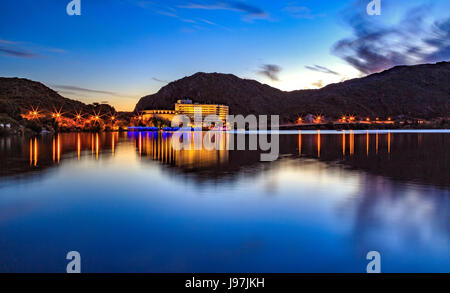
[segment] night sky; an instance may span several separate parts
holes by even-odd
[[[366,12],[367,0],[242,1],[212,1],[192,0],[188,1],[94,0],[81,0],[81,16],[70,16],[65,12],[69,0],[0,0],[0,76],[27,78],[42,82],[67,97],[77,99],[87,103],[107,101],[119,110],[132,110],[140,97],[157,91],[168,82],[199,72],[212,72],[231,73],[243,78],[251,78],[283,90],[314,88],[384,70],[396,65],[436,62],[450,59],[450,1],[394,0],[381,0],[381,16],[369,16]]]

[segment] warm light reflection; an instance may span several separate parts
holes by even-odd
[[[354,133],[351,129],[350,132],[350,155],[354,155]]]
[[[391,134],[389,130],[388,135],[388,152],[390,155],[391,149]]]
[[[343,131],[342,136],[342,153],[345,157],[346,151],[346,136],[345,131]]]
[[[58,134],[57,137],[57,162],[59,165],[61,154],[61,145],[60,134]]]
[[[139,151],[139,156],[141,159],[142,153],[142,136],[140,131],[139,133],[138,147]]]
[[[112,156],[114,156],[115,152],[115,132],[112,136],[111,148],[112,150]]]
[[[33,162],[33,143],[32,139],[30,139],[30,143],[29,147],[30,147],[29,151],[30,155],[30,166],[32,166]]]
[[[148,133],[135,136],[136,151],[145,157],[160,161],[165,164],[170,164],[185,168],[196,168],[201,167],[214,166],[220,163],[224,163],[228,162],[229,156],[226,147],[229,142],[229,134],[222,132],[211,132],[202,134],[198,132],[189,132],[182,138],[185,142],[189,142],[187,148],[182,150],[174,150],[172,147],[171,136],[160,132],[158,133]],[[195,144],[196,140],[201,141],[202,137],[209,140],[211,144],[215,145],[214,149],[209,149],[205,146],[198,148]]]
[[[369,133],[367,130],[366,137],[366,156],[369,156],[369,150],[370,138]]]
[[[37,166],[38,158],[38,148],[37,139],[35,136],[34,141],[34,164],[35,168]]]
[[[91,153],[93,159],[94,156],[94,134],[91,134]]]
[[[321,151],[321,135],[320,130],[318,130],[317,141],[317,154],[320,159]]]
[[[299,132],[298,139],[298,144],[299,154],[301,157],[302,151],[302,134],[300,130]]]
[[[77,150],[78,160],[80,160],[81,152],[81,142],[80,135],[78,132],[77,137]]]
[[[56,159],[56,145],[55,138],[53,135],[52,142],[52,155],[53,163],[55,163]]]
[[[97,132],[96,134],[95,140],[96,154],[96,160],[100,159],[99,158],[99,136]]]

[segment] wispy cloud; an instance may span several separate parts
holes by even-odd
[[[313,66],[306,66],[304,67],[310,70],[323,73],[337,75],[341,75],[338,72],[331,70],[328,68],[323,66],[315,65]]]
[[[100,94],[116,96],[123,96],[118,93],[107,91],[91,89],[84,88],[75,86],[67,85],[52,85],[53,88],[71,91],[82,92],[89,93]]]
[[[42,46],[31,43],[14,41],[10,40],[0,39],[0,55],[13,57],[24,58],[34,58],[45,57],[44,54],[38,53],[39,52],[62,53],[66,53],[66,51],[62,49]],[[27,47],[32,49],[25,49],[22,47]]]
[[[157,77],[152,77],[152,80],[162,83],[167,83],[165,84],[170,83],[168,81],[156,78]]]
[[[334,45],[332,51],[363,74],[369,74],[382,71],[398,65],[410,65],[433,62],[446,61],[450,60],[450,18],[439,21],[435,21],[430,27],[425,20],[429,15],[430,6],[428,5],[417,7],[407,12],[403,20],[394,25],[388,26],[383,26],[373,21],[362,13],[355,13],[353,9],[346,17],[348,23],[353,31],[353,36],[339,41]]]
[[[197,23],[195,20],[187,18],[180,17],[176,12],[175,10],[169,11],[164,10],[160,10],[155,12],[158,13],[158,14],[174,18],[179,20],[182,22],[189,23],[193,23],[191,24]]]
[[[225,10],[237,12],[245,14],[243,20],[248,20],[250,21],[256,19],[269,19],[270,17],[268,13],[262,9],[256,6],[251,5],[243,2],[237,1],[231,1],[229,2],[217,2],[213,4],[209,4],[191,3],[184,5],[179,5],[178,8],[189,9],[212,10]]]
[[[175,18],[179,18],[179,17],[175,12],[167,11],[160,10],[155,12],[161,15]]]
[[[0,39],[0,44],[11,45],[16,45],[21,43],[19,42],[8,40]]]
[[[105,95],[110,96],[116,97],[125,98],[135,99],[135,97],[123,94],[116,92],[107,91],[94,89],[85,88],[76,86],[68,85],[56,85],[52,84],[51,87],[55,89],[60,93],[64,93],[70,95],[75,96],[83,94]]]
[[[325,15],[324,13],[318,14],[314,14],[308,7],[304,6],[300,6],[294,3],[291,3],[282,10],[287,13],[296,18],[307,19],[313,19],[319,17],[324,17]]]
[[[258,73],[265,76],[273,81],[279,81],[279,77],[278,76],[282,69],[280,66],[272,64],[264,64],[263,66],[262,64],[260,71],[258,71]]]
[[[36,53],[25,50],[24,50],[17,48],[10,48],[2,46],[0,46],[0,54],[5,56],[9,56],[23,58],[35,58],[42,57],[41,55]]]
[[[217,26],[217,24],[209,20],[205,19],[198,19],[201,21],[205,23],[210,25]]]

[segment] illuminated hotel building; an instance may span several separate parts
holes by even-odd
[[[143,120],[150,120],[151,118],[155,118],[167,120],[172,120],[172,119],[175,115],[175,111],[173,110],[144,110],[143,113],[142,118],[143,116]]]
[[[225,121],[227,116],[229,112],[229,107],[224,105],[214,104],[193,104],[191,100],[178,100],[175,106],[175,113],[181,115],[185,115],[193,119],[195,114],[199,114],[203,117],[210,115],[215,115],[219,116],[222,121]]]
[[[163,119],[170,120],[176,115],[187,115],[193,122],[195,114],[199,115],[201,114],[202,119],[209,115],[216,115],[225,123],[227,115],[229,114],[229,107],[225,105],[215,104],[195,104],[190,100],[178,100],[175,106],[175,110],[145,110],[143,114],[143,119],[146,120],[150,119],[154,117]]]

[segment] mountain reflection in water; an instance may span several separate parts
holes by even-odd
[[[179,174],[189,173],[199,180],[214,180],[229,179],[241,172],[249,173],[270,167],[274,163],[260,162],[260,151],[248,151],[226,150],[226,146],[231,136],[245,136],[246,145],[248,146],[249,137],[256,134],[243,134],[217,133],[216,150],[195,149],[193,137],[199,133],[192,133],[191,150],[173,150],[171,143],[172,134],[168,133],[148,132],[132,132],[130,133],[88,133],[62,134],[29,138],[14,137],[0,138],[0,158],[2,162],[0,176],[28,174],[32,175],[51,167],[60,166],[62,160],[81,160],[87,158],[98,160],[113,157],[119,145],[134,143],[137,155],[143,164],[146,160],[159,161],[161,165],[174,167]],[[377,133],[365,133],[349,131],[332,134],[324,134],[320,132],[303,134],[300,130],[297,134],[280,134],[280,159],[290,158],[299,162],[307,158],[312,158],[332,165],[339,164],[344,168],[356,169],[402,181],[450,187],[449,140],[450,136],[445,133],[393,133],[389,132]]]
[[[142,272],[244,272],[365,272],[365,254],[371,250],[381,251],[383,259],[383,271],[416,272],[450,272],[450,205],[449,134],[421,132],[313,132],[303,131],[280,135],[280,158],[273,162],[260,162],[260,151],[225,150],[231,136],[244,135],[247,142],[252,134],[217,133],[214,141],[219,150],[174,150],[171,145],[171,134],[154,132],[118,133],[76,133],[51,136],[0,138],[0,234],[0,271],[61,271],[66,267],[51,258],[75,247],[89,260],[85,271]],[[36,249],[42,252],[38,257],[32,252]],[[119,259],[112,260],[110,255],[116,255]]]

